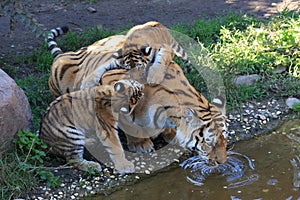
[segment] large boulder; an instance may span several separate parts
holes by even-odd
[[[18,86],[14,80],[8,76],[5,72],[0,69],[0,150],[7,148],[11,141],[11,140],[19,130],[31,130],[32,126],[32,118],[30,106],[27,98],[22,89],[18,87]]]

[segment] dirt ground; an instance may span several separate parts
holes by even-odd
[[[201,18],[208,19],[216,15],[222,15],[229,11],[234,12],[250,13],[262,17],[268,17],[282,10],[286,7],[295,8],[300,5],[300,0],[208,0],[140,0],[142,1],[134,0],[81,0],[56,0],[42,1],[24,0],[18,2],[32,15],[41,26],[44,32],[58,26],[68,25],[72,30],[81,31],[89,27],[93,27],[97,26],[109,29],[113,29],[130,24],[134,25],[146,22],[152,20],[156,20],[168,26],[179,22],[186,23]],[[22,20],[17,20],[14,31],[10,34],[10,12],[0,12],[0,59],[12,64],[15,56],[25,54],[37,47],[45,39],[41,37],[36,38],[35,34],[20,21]],[[90,12],[89,7],[93,8],[95,12]],[[6,6],[4,11],[12,7]]]

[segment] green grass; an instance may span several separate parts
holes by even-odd
[[[50,74],[49,73],[45,73],[45,74],[32,75],[18,80],[16,80],[17,84],[23,89],[28,98],[31,107],[33,119],[33,124],[34,130],[38,130],[40,121],[40,119],[46,109],[50,103],[54,99],[50,93],[48,86],[48,79]]]
[[[282,17],[278,17],[267,23],[258,23],[249,25],[246,29],[242,31],[235,28],[231,30],[223,26],[220,31],[220,37],[221,41],[213,45],[212,52],[214,59],[218,66],[222,67],[225,72],[237,74],[248,74],[255,73],[262,74],[266,72],[271,72],[275,67],[286,66],[291,75],[299,77],[299,58],[300,54],[299,50],[300,42],[300,22],[299,17],[290,18],[288,19]],[[284,18],[282,20],[278,21],[280,18]]]
[[[195,39],[200,40],[203,45],[210,51],[211,57],[222,75],[227,93],[228,108],[233,109],[237,107],[242,103],[248,100],[260,100],[274,96],[284,97],[293,96],[299,96],[300,60],[300,22],[299,13],[289,12],[284,12],[268,20],[255,18],[251,16],[229,14],[224,17],[219,17],[209,20],[197,20],[191,24],[178,24],[173,26],[173,30],[181,32]],[[252,86],[234,86],[231,80],[235,77],[241,75],[247,75],[250,74],[258,74],[263,78]],[[196,76],[187,75],[191,83],[200,91],[206,92],[204,84],[200,84],[203,80]],[[274,74],[273,70],[280,67],[285,67],[287,72],[283,75]],[[275,90],[274,85],[277,85]]]
[[[242,103],[251,100],[259,100],[277,97],[279,98],[292,96],[299,97],[300,85],[300,19],[298,13],[286,12],[269,19],[260,19],[250,16],[231,14],[224,16],[218,16],[209,20],[204,20],[200,19],[190,24],[175,24],[171,29],[187,35],[192,38],[200,41],[207,48],[210,53],[211,58],[214,62],[222,77],[225,85],[228,104],[226,105],[230,109],[235,109]],[[47,82],[50,74],[50,69],[53,59],[46,47],[43,43],[40,48],[34,51],[33,53],[23,57],[19,57],[10,65],[3,66],[3,69],[16,79],[17,84],[25,91],[30,103],[33,115],[34,131],[38,130],[41,117],[49,104],[53,99],[49,91]],[[16,147],[10,152],[6,152],[4,157],[0,159],[1,191],[1,199],[8,199],[13,196],[16,197],[23,191],[29,191],[33,186],[37,184],[37,180],[53,180],[55,184],[55,180],[46,172],[38,172],[33,170],[29,175],[25,172],[29,169],[38,168],[41,163],[33,165],[23,161],[29,153],[20,151],[20,147]],[[71,31],[65,36],[58,39],[58,44],[62,47],[63,51],[73,51],[110,35],[116,34],[125,29],[110,31],[96,28],[86,30],[80,34]],[[251,86],[236,86],[232,84],[232,79],[239,75],[254,74],[258,74],[262,77]],[[208,91],[202,76],[195,72],[186,75],[193,86],[206,95]],[[274,74],[272,71],[278,67],[286,67],[286,73],[280,74]],[[299,104],[294,109],[299,112]]]
[[[43,166],[44,160],[46,156],[45,150],[47,146],[44,142],[40,140],[36,134],[29,131],[19,131],[13,141],[14,147],[11,149],[0,153],[0,184],[1,188],[0,197],[2,199],[12,199],[28,192],[42,181],[44,181],[49,186],[55,187],[61,183],[59,177],[55,177],[51,171]]]

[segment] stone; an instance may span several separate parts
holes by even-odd
[[[30,106],[27,98],[23,91],[16,83],[13,79],[8,76],[5,72],[0,69],[0,150],[8,147],[11,141],[15,135],[19,130],[31,130],[32,126],[32,116]]]
[[[286,104],[289,108],[293,108],[294,105],[300,102],[300,100],[296,98],[292,97],[291,97],[286,100]]]
[[[98,11],[96,9],[92,7],[88,7],[87,9],[90,13],[94,13]]]
[[[249,75],[239,76],[234,79],[233,82],[236,85],[246,85],[248,86],[253,85],[254,81],[258,80],[261,77],[257,74],[251,74],[253,75]]]
[[[286,66],[281,66],[277,67],[272,71],[277,74],[282,74],[280,73],[286,72],[287,68]]]

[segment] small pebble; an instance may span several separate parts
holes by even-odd
[[[90,13],[94,13],[98,11],[96,9],[92,7],[88,7],[87,9]]]

